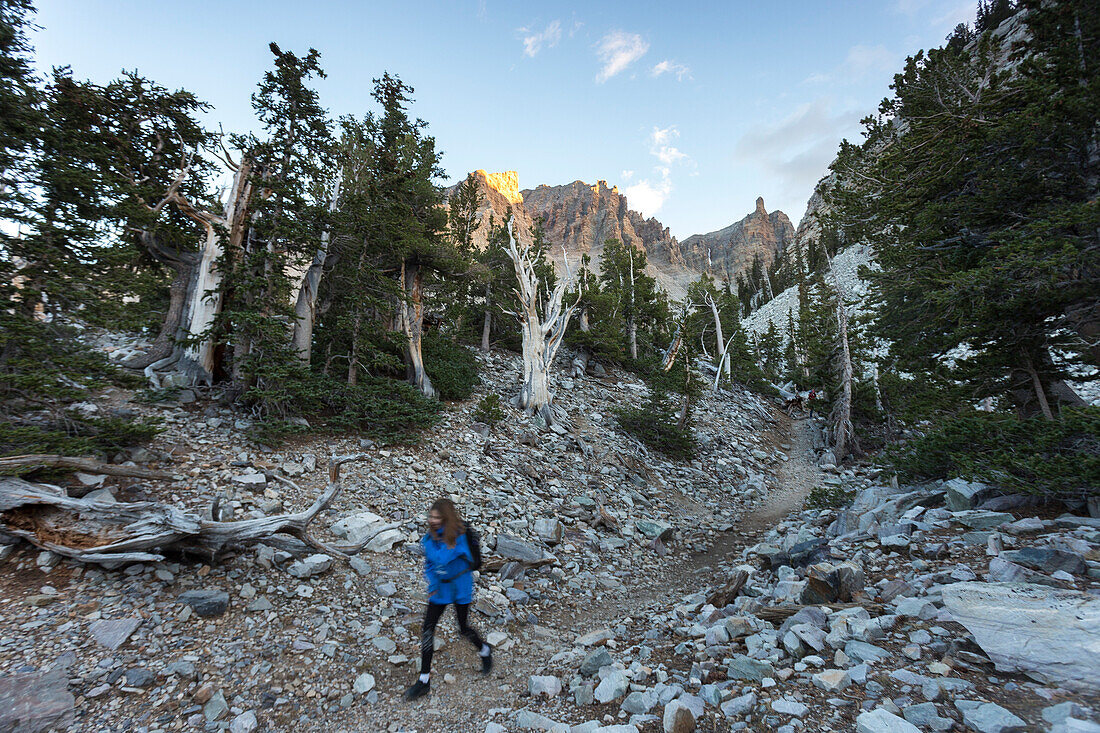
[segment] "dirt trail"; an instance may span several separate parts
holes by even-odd
[[[623,588],[615,591],[596,591],[594,598],[583,594],[567,597],[533,626],[514,627],[509,633],[519,645],[497,653],[497,671],[489,678],[474,678],[470,672],[478,663],[472,650],[455,634],[453,618],[446,616],[439,634],[446,641],[447,651],[436,658],[432,677],[440,678],[451,674],[463,684],[435,684],[430,702],[404,708],[412,717],[413,730],[472,730],[473,721],[483,721],[491,708],[515,706],[517,690],[523,690],[530,675],[545,674],[548,659],[570,645],[578,634],[626,623],[632,634],[649,629],[649,615],[665,612],[685,596],[718,581],[718,565],[756,542],[782,518],[799,508],[803,499],[820,477],[812,449],[813,422],[806,420],[788,420],[784,415],[767,438],[789,458],[779,466],[778,479],[764,502],[746,513],[733,530],[717,537],[707,552],[691,555],[680,552],[669,555],[659,572],[622,575]],[[398,689],[409,681],[396,672],[379,679],[379,687]],[[706,509],[686,500],[682,506],[685,520]],[[561,712],[575,711],[570,704],[559,702]],[[349,729],[360,730],[366,721],[359,719]],[[542,709],[553,717],[555,709]]]
[[[584,613],[572,615],[572,624],[580,633],[605,625],[613,625],[623,618],[643,614],[648,610],[665,608],[704,585],[714,583],[713,574],[718,564],[760,541],[761,537],[787,515],[801,508],[804,498],[820,480],[821,474],[816,465],[812,437],[816,427],[810,419],[795,419],[788,422],[784,419],[785,424],[773,435],[777,446],[790,446],[787,460],[781,464],[777,484],[769,492],[764,502],[747,512],[732,531],[720,535],[706,552],[685,556],[669,558],[670,562],[656,575],[638,579],[623,596],[609,594],[587,608]]]

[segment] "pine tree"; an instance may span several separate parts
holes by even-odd
[[[780,377],[782,361],[782,341],[774,321],[769,320],[768,327],[759,338],[757,350],[761,360],[764,373],[767,379],[774,381]]]
[[[26,35],[34,10],[31,0],[0,0],[0,220],[20,222],[28,202],[28,193],[33,155],[43,123],[40,106],[41,94],[32,67],[32,49]],[[7,236],[0,232],[0,238]]]
[[[960,397],[959,409],[989,396],[1015,408],[1018,415],[1055,417],[1062,406],[1081,403],[1063,381],[1073,365],[1100,361],[1094,334],[1100,333],[1100,300],[1096,273],[1100,271],[1098,177],[1096,110],[1100,105],[1100,84],[1092,60],[1100,49],[1100,21],[1086,3],[1069,0],[1055,3],[1025,2],[1030,39],[1014,51],[1019,66],[1005,66],[1000,40],[987,31],[979,36],[964,34],[944,48],[910,58],[894,83],[895,95],[883,102],[880,116],[866,120],[868,140],[863,146],[843,145],[834,169],[840,182],[827,197],[837,214],[832,218],[848,240],[872,242],[882,272],[869,273],[878,314],[876,334],[891,345],[892,362],[903,372],[939,380]],[[1053,352],[1069,357],[1056,364]]]
[[[623,349],[632,361],[637,361],[640,353],[638,341],[642,341],[642,350],[653,347],[663,317],[667,319],[667,303],[659,292],[654,278],[645,272],[647,264],[645,253],[632,245],[628,246],[615,239],[609,239],[605,241],[601,264],[601,291],[613,300],[616,313],[621,314],[623,329]]]
[[[230,294],[218,325],[232,345],[232,372],[235,391],[266,414],[285,415],[291,408],[286,383],[306,378],[306,367],[300,362],[290,339],[295,317],[291,300],[292,270],[304,271],[315,252],[324,228],[324,182],[330,173],[332,144],[329,119],[309,81],[324,77],[319,54],[314,48],[302,58],[271,43],[275,69],[266,72],[251,102],[266,136],[234,136],[234,145],[244,151],[251,164],[253,185],[248,232],[239,249],[227,248],[221,266],[226,275],[222,285]]]

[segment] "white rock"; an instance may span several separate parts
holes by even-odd
[[[252,733],[258,729],[259,725],[256,714],[252,711],[247,711],[235,717],[229,727],[230,733]]]
[[[857,733],[921,733],[920,729],[902,718],[883,709],[879,708],[872,711],[861,713],[857,718]]]
[[[357,695],[361,695],[367,693],[375,687],[375,680],[374,676],[368,673],[363,673],[356,678],[353,685],[353,690]]]
[[[663,733],[690,733],[696,729],[696,716],[690,708],[679,700],[674,700],[665,705],[662,718]]]
[[[537,697],[541,695],[551,698],[558,696],[562,690],[562,683],[558,677],[550,675],[543,676],[530,676],[528,688],[532,697]]]
[[[978,644],[1001,671],[1021,671],[1041,681],[1052,682],[1080,691],[1100,691],[1100,598],[1080,592],[1029,584],[967,582],[949,585],[943,588],[943,600],[954,619],[970,631]]]
[[[629,681],[622,671],[616,670],[611,672],[608,676],[601,681],[594,691],[594,696],[599,703],[605,704],[617,699],[625,694],[629,687]]]

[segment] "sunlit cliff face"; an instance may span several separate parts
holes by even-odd
[[[515,171],[509,171],[493,173],[487,173],[482,170],[477,171],[484,175],[488,185],[497,191],[502,195],[512,204],[522,203],[523,199],[518,186],[518,173]]]

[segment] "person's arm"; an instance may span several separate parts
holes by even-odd
[[[424,573],[427,585],[429,598],[435,595],[439,579],[438,574],[439,569],[436,562],[432,559],[427,546],[427,539],[425,538],[421,543],[424,550]]]

